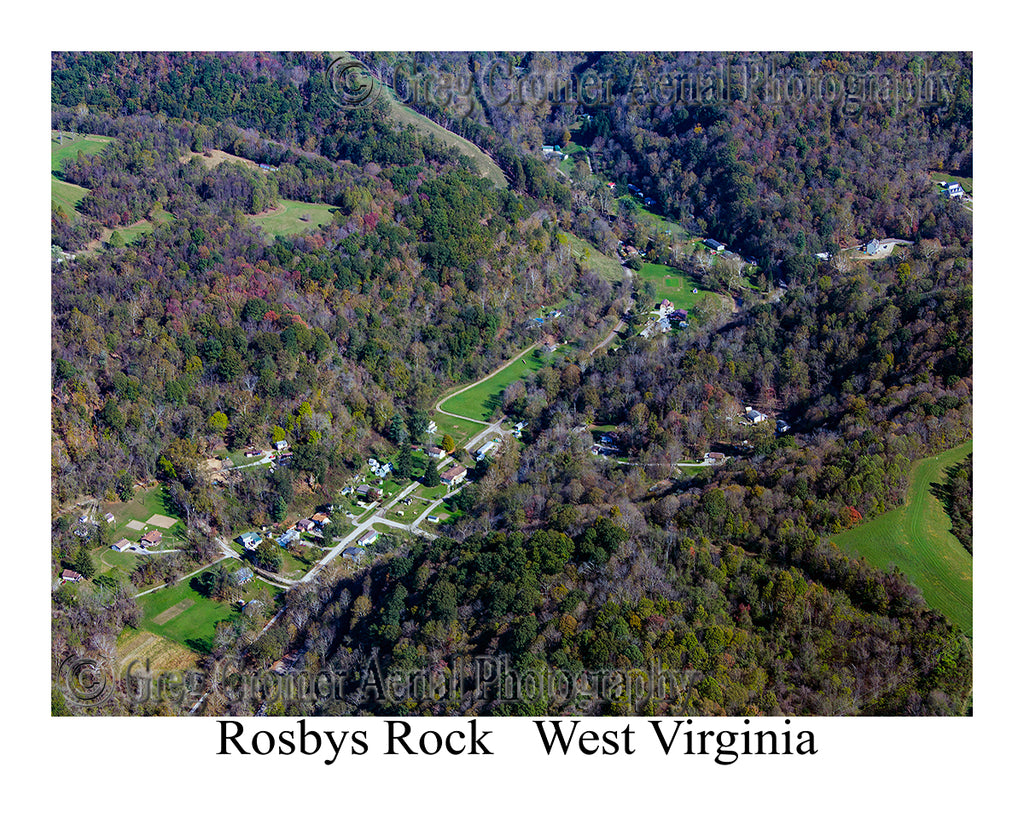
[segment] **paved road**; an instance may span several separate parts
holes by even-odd
[[[221,557],[180,578],[173,584],[163,584],[139,593],[134,597],[137,598],[149,594],[164,588],[169,585],[173,585],[191,577],[215,565],[228,557],[228,555],[222,555]]]

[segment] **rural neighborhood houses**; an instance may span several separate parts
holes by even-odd
[[[61,582],[81,582],[85,577],[76,571],[69,569],[63,569],[61,576]]]
[[[745,410],[743,417],[748,421],[754,424],[758,424],[767,420],[767,416],[760,412],[748,406]]]
[[[141,539],[141,545],[145,548],[150,548],[159,545],[162,539],[162,533],[157,530],[150,530],[143,535]]]
[[[262,538],[258,533],[250,531],[242,534],[237,538],[238,542],[242,545],[245,550],[252,550],[256,548],[262,540]]]
[[[445,450],[439,446],[431,445],[426,448],[426,453],[429,457],[439,459],[443,458],[446,454]]]
[[[465,479],[467,472],[467,468],[461,465],[456,465],[442,473],[440,477],[441,482],[446,486],[453,487],[459,484]]]
[[[360,547],[365,547],[374,543],[378,538],[380,533],[375,530],[370,529],[357,540],[357,545]]]
[[[475,454],[476,461],[480,461],[487,457],[489,453],[496,449],[500,445],[500,440],[492,440],[484,444]]]

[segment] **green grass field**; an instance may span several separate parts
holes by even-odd
[[[253,223],[260,227],[265,233],[274,238],[300,233],[308,229],[315,229],[331,223],[336,207],[323,204],[315,204],[290,200],[281,200],[276,208],[270,212],[249,217]]]
[[[59,174],[68,160],[77,158],[78,154],[92,155],[102,152],[108,144],[114,141],[112,137],[84,134],[77,134],[73,140],[65,131],[63,137],[63,142],[59,144],[56,131],[51,131],[51,173]]]
[[[143,530],[134,530],[127,527],[128,521],[135,520],[145,522],[155,515],[162,515],[174,518],[179,518],[179,522],[169,529],[159,527],[166,537],[169,532],[177,534],[182,527],[178,512],[171,503],[169,493],[165,486],[160,484],[144,489],[137,489],[129,502],[103,502],[100,513],[111,512],[115,517],[115,526],[114,539],[126,538],[137,543],[142,534]]]
[[[63,169],[66,162],[77,157],[80,152],[86,155],[93,155],[103,151],[113,138],[94,135],[78,135],[73,139],[65,132],[62,143],[58,142],[56,131],[51,131],[51,207],[59,206],[72,221],[76,218],[78,205],[90,191],[86,188],[66,182],[61,178]]]
[[[77,217],[77,207],[89,192],[86,188],[59,180],[55,177],[51,177],[51,208],[59,206],[72,221]]]
[[[142,629],[181,644],[198,653],[208,653],[212,648],[216,624],[238,616],[230,605],[205,598],[192,588],[190,578],[170,587],[137,598],[144,612],[140,625]],[[176,614],[171,610],[176,606],[180,609]]]
[[[468,158],[478,173],[485,178],[489,179],[498,187],[503,189],[508,187],[508,181],[495,162],[476,145],[462,137],[457,135],[400,102],[396,99],[393,92],[386,83],[381,85],[382,93],[379,98],[388,106],[388,114],[392,120],[401,125],[410,126],[425,135],[432,136],[445,146],[454,148]],[[331,52],[332,58],[352,58],[347,52]]]
[[[597,275],[609,282],[619,282],[623,280],[624,274],[621,264],[618,260],[602,252],[585,240],[571,233],[567,233],[572,254],[576,259],[581,260],[592,268]]]
[[[973,195],[973,177],[968,177],[956,176],[939,172],[932,172],[931,176],[934,182],[955,182],[959,183],[967,194]]]
[[[667,233],[675,240],[686,239],[691,235],[679,224],[649,210],[635,197],[631,194],[617,197],[616,202],[620,204],[625,200],[631,200],[634,210],[648,220],[655,231],[662,233]]]
[[[902,506],[864,524],[833,537],[833,542],[850,553],[863,556],[873,565],[884,570],[894,564],[919,588],[928,604],[944,614],[968,635],[972,634],[973,558],[952,534],[950,519],[931,486],[945,481],[945,470],[964,459],[972,451],[973,443],[969,442],[937,456],[915,462],[912,470],[907,502]]]
[[[436,413],[431,416],[437,425],[438,430],[436,437],[439,442],[445,434],[451,435],[456,444],[457,448],[462,447],[470,438],[479,433],[485,428],[484,424],[451,417],[440,413]]]
[[[703,294],[710,291],[704,290],[685,273],[667,265],[649,263],[645,263],[641,269],[635,273],[638,279],[653,282],[656,290],[655,299],[659,304],[664,298],[674,303],[676,309],[692,309]],[[695,288],[699,291],[695,294],[691,291]]]
[[[107,244],[115,231],[120,235],[126,245],[130,245],[140,238],[153,232],[156,226],[173,220],[173,215],[159,209],[148,219],[144,219],[130,225],[116,228],[103,228],[99,242],[101,244]]]
[[[444,401],[440,408],[445,411],[484,421],[489,420],[500,406],[502,393],[505,388],[516,381],[542,368],[547,362],[546,356],[536,350],[524,356],[520,356],[510,365],[479,384]],[[438,424],[440,430],[440,418]]]

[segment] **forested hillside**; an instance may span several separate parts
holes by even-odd
[[[352,674],[373,660],[387,673],[457,669],[478,656],[506,656],[519,672],[635,670],[656,662],[686,673],[693,686],[671,701],[622,697],[582,706],[533,698],[511,704],[473,698],[375,704],[333,699],[272,705],[272,713],[453,713],[964,714],[971,707],[971,643],[895,568],[878,568],[839,550],[829,538],[904,502],[911,462],[961,444],[972,435],[972,211],[938,193],[931,171],[972,173],[970,56],[930,57],[958,77],[944,106],[898,111],[826,103],[771,107],[752,100],[701,105],[497,106],[480,97],[470,112],[427,102],[414,107],[488,151],[510,180],[506,191],[479,177],[456,151],[388,118],[385,105],[346,111],[330,102],[326,54],[53,54],[52,125],[57,140],[89,133],[113,138],[102,150],[72,156],[59,178],[89,191],[72,213],[56,202],[52,216],[52,403],[53,565],[90,576],[110,531],[77,526],[75,504],[84,499],[125,501],[159,481],[187,533],[179,553],[147,556],[128,571],[54,590],[53,654],[111,646],[143,620],[138,590],[170,582],[217,559],[217,542],[332,507],[370,457],[393,458],[408,479],[411,451],[444,440],[428,426],[441,395],[481,377],[536,342],[546,355],[496,398],[495,414],[521,426],[488,458],[460,452],[449,434],[443,454],[469,466],[468,485],[449,497],[433,538],[397,534],[363,563],[324,571],[282,593],[279,617],[221,621],[199,664],[230,658],[259,673],[285,657],[301,656],[304,670]],[[520,67],[603,71],[618,93],[629,88],[637,59],[650,71],[690,71],[702,55],[560,54],[509,55]],[[640,272],[653,261],[694,280],[691,313],[662,333],[640,334],[658,300]],[[288,441],[289,464],[214,484],[206,465],[215,454]],[[916,69],[920,55],[776,55],[782,66],[836,72]],[[323,206],[330,220],[271,235],[257,222],[285,202]],[[945,487],[958,538],[970,549],[969,461]],[[481,70],[494,55],[425,55],[432,69]],[[908,243],[874,259],[840,251],[882,235]],[[359,54],[376,75],[392,79],[401,55]],[[252,713],[266,702],[226,704],[211,695],[207,713]],[[131,704],[120,692],[107,712],[175,713]],[[576,236],[615,260],[599,272]],[[574,144],[572,167],[540,151]],[[725,241],[735,254],[710,254],[702,238]],[[746,421],[754,406],[771,414],[767,423]]]

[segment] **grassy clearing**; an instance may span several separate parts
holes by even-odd
[[[173,641],[148,631],[129,628],[125,628],[119,637],[117,643],[117,654],[119,662],[118,674],[123,674],[133,660],[137,662],[137,668],[145,669],[147,662],[150,672],[185,670],[194,667],[199,657],[197,653]]]
[[[585,240],[571,233],[567,233],[571,252],[577,260],[582,260],[585,265],[589,265],[601,278],[614,283],[622,281],[625,275],[622,266],[618,260],[602,252]]]
[[[542,368],[547,362],[547,357],[537,349],[532,352],[518,358],[510,365],[473,387],[449,398],[441,405],[442,410],[487,422],[500,406],[501,395],[505,388],[516,381]]]
[[[950,520],[941,502],[934,494],[933,485],[939,485],[945,479],[945,470],[962,460],[972,451],[973,443],[969,442],[938,456],[914,462],[907,501],[903,506],[832,538],[834,543],[852,553],[864,557],[872,564],[883,570],[895,565],[919,588],[928,604],[943,613],[970,637],[973,625],[973,558],[952,534]]]
[[[237,614],[230,605],[205,598],[192,588],[190,579],[138,598],[143,611],[142,629],[185,646],[196,653],[205,654],[211,650],[217,623],[235,618]],[[169,616],[176,608],[178,613]]]
[[[398,124],[411,126],[421,133],[433,137],[446,146],[455,148],[470,160],[477,173],[493,182],[496,187],[504,189],[508,187],[508,181],[493,159],[481,150],[478,146],[446,129],[396,100],[389,88],[385,88],[385,93],[380,97],[389,105],[389,116]]]
[[[959,183],[968,195],[973,195],[973,177],[968,177],[956,176],[939,172],[932,172],[931,177],[936,183],[941,182],[955,182]]]
[[[402,523],[410,523],[416,519],[429,505],[429,501],[419,497],[410,496],[411,502],[408,506],[400,502],[386,512],[385,517],[390,520]]]
[[[89,192],[89,189],[63,181],[62,176],[64,166],[70,160],[76,159],[79,154],[92,155],[102,152],[114,138],[84,134],[77,135],[72,139],[65,131],[62,142],[58,142],[57,131],[51,131],[51,207],[55,208],[59,206],[72,221],[76,218],[78,205]]]
[[[59,180],[51,176],[51,207],[55,208],[59,206],[69,218],[73,221],[78,214],[77,207],[89,192],[89,189]]]
[[[203,164],[208,168],[213,168],[226,161],[231,161],[243,164],[256,169],[259,166],[254,161],[224,152],[220,150],[209,150],[209,157],[205,153],[193,152],[189,152],[182,156],[180,160],[183,164],[189,162],[193,157],[198,157]]]
[[[100,238],[90,243],[89,250],[96,250],[107,244],[115,231],[120,235],[126,245],[130,245],[142,237],[153,232],[156,226],[174,220],[173,215],[161,210],[157,210],[147,219],[140,220],[130,225],[116,228],[103,228]]]
[[[308,203],[291,200],[281,200],[277,207],[271,210],[248,218],[272,238],[297,234],[309,229],[317,229],[330,223],[337,208],[329,205]]]
[[[677,309],[692,309],[703,294],[709,292],[703,289],[685,273],[668,265],[645,263],[636,274],[638,279],[653,282],[656,290],[655,297],[656,301],[660,302],[665,299],[672,301]],[[692,293],[693,289],[697,289],[698,293]]]
[[[392,90],[385,84],[381,84],[382,92],[379,98],[388,108],[388,116],[399,125],[410,126],[424,135],[432,136],[444,145],[456,149],[470,160],[478,173],[485,178],[489,179],[499,188],[507,188],[508,182],[501,170],[493,160],[476,145],[446,129],[400,102],[396,99]],[[343,58],[352,59],[352,55],[345,51],[331,52],[332,58]]]
[[[65,164],[70,160],[76,159],[79,154],[90,155],[101,153],[109,143],[114,141],[113,137],[85,134],[78,134],[72,139],[67,132],[63,132],[63,141],[58,141],[57,131],[51,131],[51,173],[60,175]]]
[[[299,555],[285,549],[278,550],[283,562],[277,573],[291,580],[298,580],[308,572],[322,555],[315,549],[308,546]]]
[[[620,208],[628,200],[637,214],[647,220],[655,231],[661,233],[668,233],[674,240],[688,239],[692,235],[679,224],[649,210],[633,195],[629,194],[618,197],[616,201]]]
[[[100,514],[111,512],[115,518],[114,541],[124,538],[137,543],[144,532],[149,529],[156,528],[164,532],[165,538],[169,533],[178,536],[184,534],[178,511],[171,502],[167,488],[161,484],[144,489],[136,489],[133,498],[127,502],[103,502]],[[162,527],[146,526],[144,530],[131,529],[126,525],[133,520],[146,522],[154,515],[164,515],[178,520],[172,527]]]
[[[483,431],[486,425],[470,421],[459,419],[438,413],[431,416],[436,423],[438,428],[436,436],[438,441],[446,434],[451,435],[457,447],[462,447],[469,439]]]

